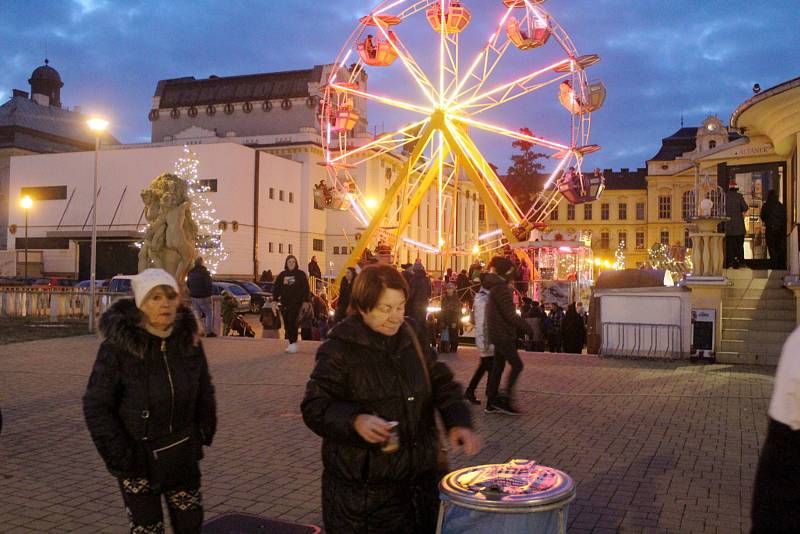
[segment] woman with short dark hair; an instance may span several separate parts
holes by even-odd
[[[463,447],[470,456],[478,451],[481,443],[472,431],[469,410],[462,400],[461,390],[447,366],[435,360],[435,354],[423,349],[411,326],[403,318],[408,289],[405,279],[389,265],[371,265],[363,269],[353,283],[348,316],[329,331],[329,339],[318,349],[316,365],[311,375],[301,407],[306,425],[323,438],[322,506],[326,531],[330,534],[355,534],[368,532],[425,534],[434,532],[438,505],[438,481],[447,468],[439,459],[440,446],[434,414],[438,410],[448,431],[448,439],[453,448]]]

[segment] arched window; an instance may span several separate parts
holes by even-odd
[[[711,140],[710,142],[709,140],[709,150],[716,148],[717,143],[716,142],[715,140]]]
[[[693,191],[685,191],[682,196],[682,216],[684,221],[689,221],[694,214],[693,197]]]

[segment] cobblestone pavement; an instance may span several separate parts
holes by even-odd
[[[532,458],[570,473],[577,482],[577,497],[570,509],[569,532],[681,532],[731,533],[748,531],[751,488],[759,447],[764,437],[773,368],[609,360],[588,356],[523,354],[526,367],[519,384],[519,402],[528,415],[516,418],[474,412],[477,429],[486,445],[476,458],[453,457],[453,467],[503,461],[513,457]],[[113,479],[106,473],[83,424],[80,400],[97,348],[97,339],[87,336],[1,346],[0,351],[0,402],[5,420],[0,445],[0,532],[126,532],[126,518]],[[301,341],[298,355],[282,354],[283,343],[271,340],[216,338],[205,342],[219,401],[220,430],[203,463],[206,518],[230,511],[243,511],[291,521],[321,523],[319,439],[303,425],[298,408],[317,343]],[[459,355],[442,355],[464,382],[477,360],[473,349],[461,348]]]

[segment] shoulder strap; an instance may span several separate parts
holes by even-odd
[[[415,331],[407,322],[404,322],[404,326],[407,330],[410,336],[416,352],[421,364],[427,388],[429,392],[432,390],[429,371],[427,363],[428,359],[425,355]]]

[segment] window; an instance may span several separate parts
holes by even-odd
[[[218,183],[217,179],[207,179],[205,180],[199,180],[199,186],[203,192],[217,192]]]
[[[636,232],[636,248],[637,250],[641,250],[645,248],[645,236],[644,232]]]
[[[22,187],[20,193],[20,198],[24,198],[26,196],[30,196],[32,200],[36,201],[53,200],[67,200],[67,186],[42,186],[40,187]]]
[[[559,217],[559,212],[557,204],[556,207],[551,211],[550,216],[550,220],[557,221]]]
[[[290,244],[288,244],[288,254],[293,254],[293,246],[290,242]]]
[[[601,220],[609,220],[610,216],[610,206],[608,203],[604,203],[602,204],[601,205]]]
[[[584,220],[589,221],[591,221],[593,217],[593,205],[589,203],[585,204],[584,205]]]
[[[689,221],[693,215],[692,197],[693,191],[685,191],[682,196],[682,215],[684,221]]]
[[[281,255],[283,252],[283,243],[279,243],[278,246],[278,251]]]
[[[623,250],[628,249],[627,232],[619,232],[618,235],[618,244],[621,245]]]
[[[567,220],[571,220],[569,221],[575,220],[575,205],[573,204],[568,204],[567,207]]]
[[[659,219],[671,219],[671,196],[667,195],[661,195],[658,197],[659,215]]]
[[[289,204],[294,202],[294,199],[293,192],[289,192],[288,197]]]
[[[334,246],[333,249],[333,254],[335,255],[339,255],[339,250],[341,249],[337,246]]]
[[[709,150],[716,148],[717,144],[715,140],[711,140],[710,142],[709,140],[709,144],[708,146]]]
[[[610,247],[610,239],[609,232],[601,232],[600,247],[602,249],[609,249]]]
[[[324,251],[324,241],[320,239],[313,239],[312,242],[312,248],[314,251],[318,251],[320,252]]]
[[[684,232],[684,247],[688,248],[692,248],[692,241],[689,234],[689,230],[687,228]]]
[[[279,201],[284,201],[284,192],[285,191],[281,190],[279,192]]]
[[[662,230],[660,233],[660,243],[665,245],[669,245],[670,241],[670,237],[669,232],[668,230]]]
[[[481,222],[485,222],[486,218],[485,207],[486,206],[482,203],[478,205],[478,221]]]
[[[637,203],[636,206],[636,219],[639,220],[645,220],[646,214],[646,204],[644,203]]]
[[[274,247],[273,242],[269,242],[268,245],[268,251],[269,253],[273,253],[274,251]]]
[[[620,203],[618,206],[618,219],[621,220],[627,220],[627,203]]]
[[[274,188],[270,187],[269,190],[269,199],[274,199]]]

